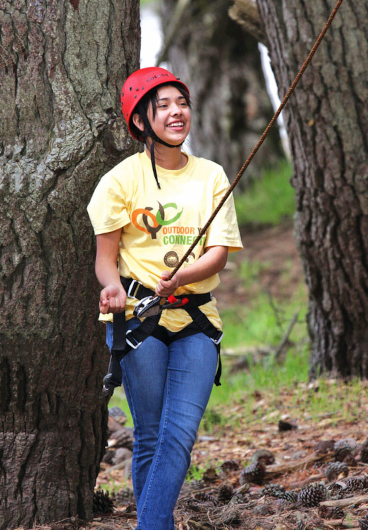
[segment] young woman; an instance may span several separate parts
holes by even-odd
[[[107,321],[107,343],[111,351],[122,324],[111,317],[125,311],[126,341],[126,355],[121,359],[122,380],[134,422],[135,443],[133,453],[132,476],[137,505],[138,530],[174,530],[173,510],[190,463],[190,456],[199,424],[209,399],[215,377],[218,358],[221,323],[211,291],[219,284],[218,272],[225,266],[228,252],[242,249],[232,197],[228,199],[201,240],[187,260],[169,282],[168,276],[189,247],[229,187],[229,183],[223,169],[215,163],[186,154],[180,147],[190,132],[191,114],[188,87],[163,68],[145,68],[134,73],[126,80],[122,92],[122,111],[131,135],[145,143],[145,150],[124,160],[102,178],[93,195],[88,210],[97,238],[96,275],[103,288],[100,297],[101,319]],[[166,298],[173,294],[182,307],[164,310],[156,317],[149,317],[141,321],[132,314],[138,300],[150,294]],[[151,321],[148,337],[142,340],[142,328]]]

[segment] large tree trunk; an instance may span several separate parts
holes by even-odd
[[[119,93],[125,77],[139,65],[140,28],[138,0],[111,0],[104,2],[91,0],[1,1],[0,5],[0,235],[0,290],[1,308],[0,331],[0,529],[6,529],[63,519],[77,514],[82,518],[91,518],[93,489],[106,440],[107,404],[101,393],[101,382],[108,363],[102,332],[97,323],[99,289],[94,274],[94,238],[85,208],[100,176],[119,160],[135,151],[119,111]]]
[[[273,113],[262,70],[257,40],[243,29],[238,23],[231,19],[228,12],[233,3],[229,0],[225,1],[207,2],[200,0],[187,0],[187,6],[174,32],[172,26],[173,14],[180,3],[175,0],[163,0],[163,27],[166,38],[173,33],[174,37],[166,58],[173,66],[174,72],[189,85],[193,102],[192,124],[190,144],[194,154],[210,159],[222,165],[232,181],[262,133]],[[241,185],[245,184],[247,177],[258,176],[261,168],[275,164],[283,155],[279,134],[276,127],[272,132],[266,145],[263,158],[256,159],[249,168],[241,181]]]
[[[368,45],[368,3],[345,0],[331,28],[285,110],[294,166],[293,184],[296,190],[297,209],[296,230],[310,295],[309,326],[312,342],[311,369],[313,376],[324,370],[335,375],[368,377],[368,153]],[[294,0],[257,0],[267,37],[273,67],[281,96],[285,93],[335,4],[334,0],[329,2]]]

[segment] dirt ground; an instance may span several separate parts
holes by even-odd
[[[295,240],[293,224],[289,221],[275,227],[266,228],[262,230],[242,230],[243,250],[230,255],[228,266],[221,274],[221,282],[215,293],[219,309],[221,311],[230,307],[236,303],[246,303],[260,290],[268,292],[277,299],[283,299],[293,293],[303,277],[303,271]],[[241,263],[245,260],[264,264],[264,269],[260,271],[257,282],[253,289],[240,284],[238,280],[238,271]]]

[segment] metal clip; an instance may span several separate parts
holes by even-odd
[[[142,343],[142,341],[138,342],[133,336],[129,338],[128,337],[132,330],[128,330],[126,334],[126,342],[132,347],[130,348],[137,349]]]
[[[142,284],[141,282],[137,280],[133,280],[130,285],[126,296],[135,298],[138,290],[139,288]]]
[[[162,305],[166,302],[166,298],[161,298],[158,296],[151,296],[144,298],[137,303],[134,308],[133,314],[139,318],[143,318],[156,315],[162,311]]]
[[[210,337],[212,341],[213,341],[215,345],[218,345],[221,341],[223,337],[223,332],[219,330],[217,330],[215,337]]]

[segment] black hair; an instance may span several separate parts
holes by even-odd
[[[152,131],[147,129],[147,112],[150,102],[152,106],[153,118],[156,116],[158,97],[158,90],[164,86],[173,86],[179,90],[179,91],[185,99],[188,106],[191,107],[190,97],[189,93],[185,89],[182,84],[174,82],[169,82],[157,86],[152,89],[142,98],[133,111],[131,116],[129,125],[132,132],[141,141],[145,142],[147,137],[152,137]],[[144,132],[142,131],[134,124],[133,119],[134,114],[139,114],[145,126]]]

